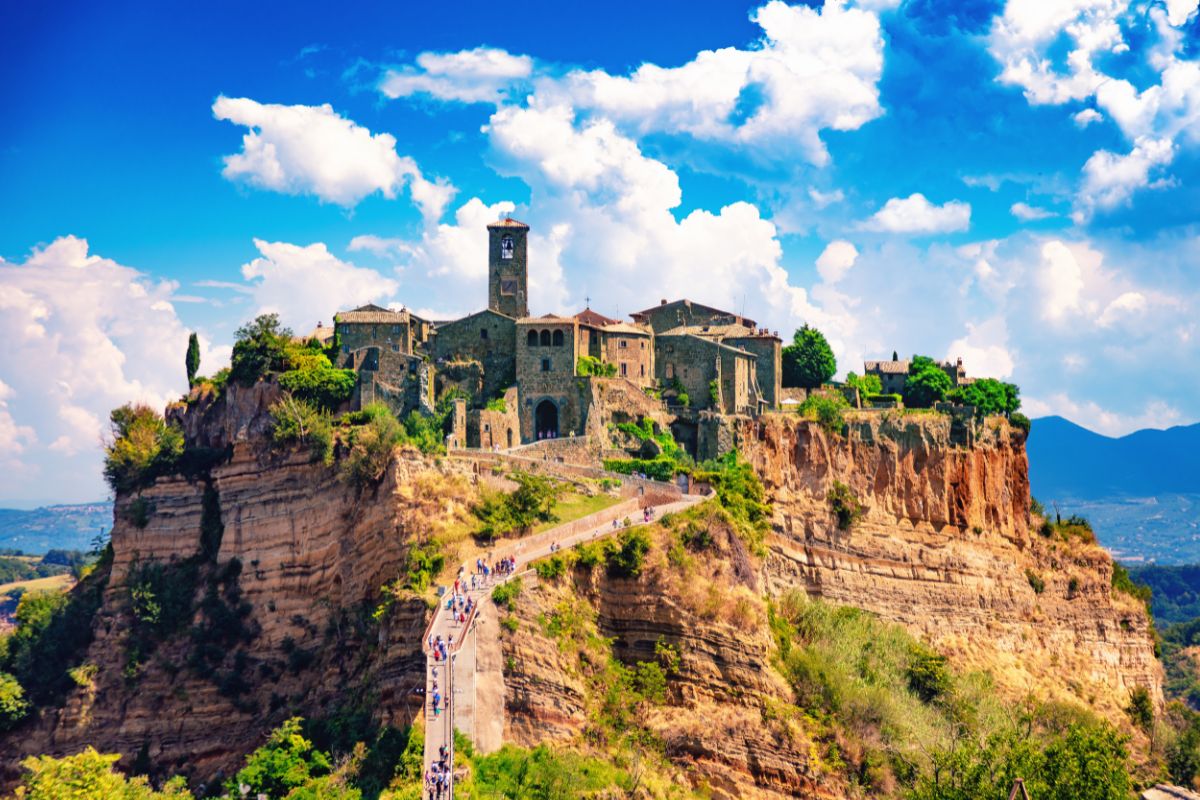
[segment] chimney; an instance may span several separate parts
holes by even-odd
[[[660,305],[664,306],[667,304],[667,300],[664,298],[662,299],[660,299]]]

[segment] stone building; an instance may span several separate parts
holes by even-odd
[[[908,359],[900,360],[864,361],[864,375],[875,375],[880,378],[883,394],[902,394],[911,363]],[[954,386],[959,387],[972,383],[974,379],[967,377],[961,356],[955,362],[945,361],[938,361],[936,365],[949,376]]]
[[[525,442],[582,432],[585,416],[584,410],[580,408],[580,394],[575,380],[577,360],[580,348],[579,322],[573,318],[546,315],[541,317],[527,317],[516,321],[516,370],[521,438]]]
[[[571,317],[553,315],[531,316],[528,307],[528,226],[510,217],[488,225],[488,307],[453,321],[429,322],[405,310],[396,311],[369,305],[336,314],[333,329],[317,328],[322,342],[339,337],[338,363],[359,373],[358,402],[384,401],[401,416],[413,410],[432,411],[436,399],[455,395],[452,439],[467,446],[504,449],[541,440],[603,433],[608,423],[652,417],[667,425],[681,410],[669,411],[654,390],[670,402],[682,388],[690,397],[690,410],[718,416],[757,414],[780,403],[781,340],[746,317],[687,300],[666,301],[632,315],[632,323],[605,316],[588,307]],[[581,371],[581,358],[612,366],[612,377],[590,368]]]

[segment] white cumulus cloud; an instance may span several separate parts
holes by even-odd
[[[1023,202],[1015,202],[1010,208],[1010,213],[1019,220],[1026,221],[1033,221],[1045,219],[1056,216],[1054,213],[1043,208],[1035,207]]]
[[[337,114],[328,103],[318,106],[265,104],[246,98],[220,97],[213,104],[213,116],[250,129],[243,137],[242,152],[224,157],[223,176],[232,181],[243,181],[255,187],[290,194],[307,194],[350,208],[375,191],[392,199],[403,186],[408,185],[413,199],[427,220],[438,220],[456,190],[446,182],[425,179],[413,158],[397,154],[395,137],[386,133],[377,134]]]
[[[969,204],[961,201],[949,201],[940,206],[932,203],[921,193],[915,193],[906,198],[891,198],[870,218],[862,224],[863,229],[883,232],[924,234],[957,232],[966,230],[970,223],[971,208]]]
[[[1086,221],[1096,209],[1107,210],[1128,202],[1136,190],[1152,185],[1153,173],[1172,162],[1176,146],[1168,139],[1143,139],[1138,141],[1128,154],[1117,154],[1104,150],[1097,151],[1086,162],[1083,169],[1083,182],[1077,201],[1077,207],[1074,216],[1077,221]]]
[[[510,88],[528,78],[532,73],[534,60],[524,55],[513,55],[502,49],[481,47],[454,53],[425,52],[417,56],[416,64],[386,70],[378,89],[392,99],[419,94],[426,94],[441,100],[469,103],[500,103]]]
[[[858,251],[851,242],[843,240],[835,240],[828,244],[817,259],[816,264],[819,274],[826,283],[835,284],[851,269],[858,256]]]
[[[396,292],[399,283],[371,269],[361,268],[336,258],[322,242],[306,246],[255,239],[254,243],[261,255],[241,267],[243,278],[250,282],[250,291],[258,313],[278,313],[283,323],[302,335],[314,328],[319,321],[328,321],[335,311],[385,299]]]

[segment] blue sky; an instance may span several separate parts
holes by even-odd
[[[1017,381],[1031,416],[1056,413],[1109,435],[1200,420],[1197,313],[1200,294],[1200,21],[1195,2],[865,0],[855,3],[705,3],[347,4],[333,16],[321,5],[7,4],[0,19],[0,423],[0,461],[9,477],[0,505],[86,500],[104,495],[98,468],[107,409],[133,398],[161,405],[184,390],[182,359],[188,330],[200,331],[206,373],[226,361],[235,327],[263,310],[277,311],[298,331],[362,301],[402,305],[439,318],[473,311],[485,304],[485,223],[507,212],[531,224],[531,299],[535,313],[578,310],[588,296],[599,311],[623,315],[667,297],[685,296],[748,313],[785,336],[805,321],[827,332],[844,371],[892,351],[964,358],[969,373]]]

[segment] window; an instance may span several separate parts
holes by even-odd
[[[547,372],[551,371],[551,362],[549,358],[542,358],[541,369],[543,372]]]
[[[644,350],[646,346],[646,342],[645,341],[641,341],[643,342],[640,342],[640,348]]]
[[[644,377],[645,375],[645,365],[643,364],[641,365],[640,366],[640,377]]]
[[[393,325],[392,328],[392,332],[395,333],[399,333],[401,329],[401,325]]]
[[[624,362],[620,362],[620,377],[627,377],[627,364]]]
[[[551,334],[549,330],[543,330],[540,334],[540,346],[551,346],[551,340],[552,342]]]
[[[619,348],[623,349],[627,348],[628,344],[628,341],[624,339],[620,339],[622,340],[619,340]]]
[[[514,241],[511,235],[502,236],[500,248],[501,252],[500,254],[502,259],[508,260],[513,258],[514,254]]]
[[[342,347],[342,353],[345,354],[349,354],[350,350],[350,348],[348,344],[344,344]]]
[[[527,338],[527,347],[534,347],[538,346],[538,332],[532,329],[528,331]]]
[[[488,331],[485,327],[480,330],[480,340],[488,340]]]
[[[673,345],[667,345],[666,348],[666,352],[669,354],[674,352],[674,348]]]
[[[553,346],[559,347],[563,346],[564,340],[563,330],[555,330],[553,333]]]
[[[483,431],[486,432],[490,432],[490,424],[486,423],[485,423],[483,427]]]
[[[668,380],[674,379],[674,367],[673,363],[667,363],[665,369],[665,373]]]
[[[392,343],[391,346],[391,350],[394,352],[399,352],[399,344],[397,343]]]
[[[517,281],[512,279],[506,279],[501,281],[500,290],[501,295],[508,296],[516,295],[517,291]]]

